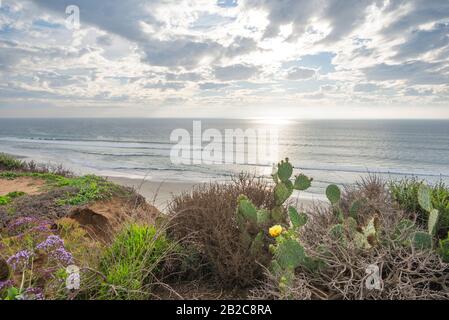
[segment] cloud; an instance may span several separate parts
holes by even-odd
[[[201,90],[217,90],[225,88],[229,86],[229,84],[225,83],[209,82],[205,82],[207,83],[200,83],[199,86]]]
[[[429,23],[449,18],[449,1],[445,0],[434,0],[430,1],[426,0],[396,0],[388,2],[384,9],[384,13],[393,13],[397,18],[391,21],[382,31],[383,34],[391,37],[401,35],[407,32],[417,29],[418,26]]]
[[[199,73],[192,72],[188,72],[186,73],[181,73],[177,74],[173,73],[167,73],[165,74],[166,80],[171,81],[184,81],[195,82],[199,81],[203,79],[203,76]]]
[[[156,0],[103,1],[79,0],[3,0],[0,21],[0,104],[21,105],[24,101],[59,105],[94,105],[111,101],[150,108],[164,103],[224,106],[255,104],[271,105],[280,103],[294,107],[304,105],[343,102],[348,105],[382,105],[433,102],[449,106],[444,100],[449,90],[449,1],[445,0],[219,0],[176,1]],[[80,8],[81,30],[69,30],[65,23],[67,5],[76,5]]]
[[[354,92],[366,92],[364,93],[374,92],[378,90],[379,90],[380,87],[376,84],[370,83],[361,83],[363,84],[358,84],[354,86]]]
[[[185,86],[186,85],[180,82],[165,82],[159,81],[156,83],[148,83],[142,88],[149,89],[158,89],[162,91],[171,90],[180,90],[184,88]]]
[[[103,35],[96,38],[97,45],[98,44],[102,46],[111,46],[112,44],[112,38],[108,35]]]
[[[395,59],[406,59],[415,58],[421,55],[434,50],[442,48],[449,45],[449,24],[440,23],[435,25],[429,30],[416,30],[412,32],[409,38],[403,43],[394,47],[394,50],[397,50],[397,54],[395,55]]]
[[[165,41],[153,40],[142,44],[141,46],[144,53],[143,61],[155,66],[175,67],[179,67],[181,66],[190,69],[197,67],[202,60],[207,57],[211,57],[212,58],[219,54],[223,48],[222,46],[214,42],[207,41],[203,42],[199,42],[182,39],[176,39],[178,40]]]
[[[293,68],[289,70],[287,75],[287,79],[292,80],[302,80],[309,79],[313,78],[316,74],[316,70],[312,69],[297,67],[298,68]]]
[[[330,33],[320,41],[328,43],[334,42],[349,34],[360,24],[365,21],[367,8],[380,1],[372,0],[334,0],[320,1],[298,0],[247,0],[247,6],[253,8],[262,9],[266,11],[269,22],[264,35],[266,37],[275,37],[279,35],[282,26],[292,24],[292,32],[291,37],[296,38],[302,36],[312,24],[315,21],[325,21],[329,23],[331,27]]]
[[[363,69],[364,72],[368,80],[377,81],[403,80],[411,84],[449,84],[449,79],[448,75],[439,72],[441,65],[437,63],[432,63],[420,61],[411,61],[400,64],[388,64],[384,63]]]
[[[242,64],[235,64],[237,65],[232,65],[224,67],[215,67],[214,72],[216,79],[223,81],[247,80],[259,73],[259,68],[255,66]]]

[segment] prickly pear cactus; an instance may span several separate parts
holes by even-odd
[[[378,230],[379,226],[379,220],[377,217],[373,217],[363,229],[363,235],[368,239],[377,239]]]
[[[415,249],[420,250],[432,249],[433,245],[433,241],[432,237],[429,233],[423,232],[415,232],[412,237],[412,244]]]
[[[281,205],[291,196],[293,192],[293,188],[290,181],[286,182],[281,182],[276,185],[274,189],[274,193],[275,197],[276,205]]]
[[[275,258],[279,265],[284,269],[294,269],[300,266],[304,261],[306,256],[304,248],[299,243],[299,242],[293,239],[285,239],[279,243],[275,254]]]
[[[353,218],[352,217],[348,217],[344,222],[344,226],[347,231],[349,235],[349,236],[353,238],[358,231],[358,225],[357,221]]]
[[[257,209],[247,197],[243,195],[242,195],[238,198],[237,205],[237,211],[238,215],[244,219],[244,220],[249,221],[253,223],[257,223],[257,217],[258,219],[257,213]]]
[[[259,227],[263,227],[270,223],[271,217],[271,215],[269,211],[264,209],[261,209],[257,211],[257,224]]]
[[[355,200],[351,205],[351,206],[349,210],[349,216],[356,220],[357,221],[360,209],[361,209],[362,205],[363,205],[362,200]]]
[[[431,212],[433,208],[432,203],[432,191],[430,187],[422,183],[418,190],[418,202],[422,209],[423,209],[428,212]]]
[[[252,242],[250,249],[250,252],[253,256],[257,256],[261,254],[263,250],[264,244],[264,236],[263,232],[259,232],[256,236]]]
[[[336,205],[339,202],[341,197],[341,193],[339,188],[337,185],[331,184],[333,185],[329,185],[326,190],[326,195],[328,199],[332,205]]]
[[[293,173],[293,167],[290,163],[288,158],[286,158],[285,161],[281,161],[278,165],[277,175],[280,180],[285,183],[286,182],[290,179]]]
[[[330,236],[335,240],[340,241],[344,240],[345,238],[345,229],[344,225],[340,224],[338,224],[333,226],[332,226],[329,231]]]
[[[285,221],[285,214],[284,210],[282,206],[275,206],[271,211],[271,217],[273,221],[277,223],[281,223]]]
[[[314,180],[302,174],[300,174],[295,178],[294,189],[301,191],[303,191],[309,189],[311,186],[311,182]]]
[[[439,211],[436,209],[432,209],[429,214],[428,223],[428,232],[433,236],[435,236],[438,229],[439,215],[440,217]]]
[[[296,208],[290,206],[288,209],[288,213],[290,218],[290,220],[294,228],[299,228],[307,224],[308,219],[307,215],[304,213],[298,213],[298,210],[297,212]]]
[[[444,262],[449,263],[449,232],[448,235],[447,239],[441,240],[439,242],[439,247],[438,252],[441,256]]]

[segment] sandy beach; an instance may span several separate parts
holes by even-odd
[[[165,181],[161,182],[157,181],[151,181],[143,179],[134,179],[122,177],[106,177],[111,181],[120,185],[133,188],[140,194],[146,198],[148,202],[156,206],[159,210],[164,211],[174,196],[179,195],[185,192],[189,192],[196,184],[192,182],[179,182]],[[297,205],[299,208],[306,209],[311,207],[315,203],[324,204],[327,202],[321,197],[306,193],[301,193],[297,195],[292,196],[293,201],[297,200]]]
[[[163,210],[166,208],[173,196],[178,195],[191,190],[195,184],[190,182],[170,182],[164,181],[160,182],[156,181],[151,181],[143,179],[134,179],[122,177],[106,177],[111,181],[120,185],[133,188],[140,194],[146,198],[148,202],[156,206],[158,209]]]

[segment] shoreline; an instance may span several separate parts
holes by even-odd
[[[96,175],[107,179],[112,182],[122,186],[133,188],[137,192],[146,198],[147,202],[153,205],[163,212],[166,209],[173,197],[192,190],[196,186],[210,183],[215,181],[204,182],[188,181],[177,181],[167,180],[163,181],[153,180],[143,177],[136,177],[116,176],[98,173]],[[298,206],[304,210],[306,210],[316,204],[323,204],[327,203],[325,196],[317,194],[304,192],[299,193],[295,192],[290,199],[296,201]],[[31,161],[34,158],[8,153],[4,153],[19,160]],[[77,175],[89,174],[87,172],[82,172],[72,171]],[[63,166],[68,170],[72,170],[74,168]],[[227,183],[224,181],[218,181],[221,183]]]
[[[154,181],[142,179],[137,179],[122,177],[103,176],[110,181],[119,185],[133,188],[140,194],[146,198],[148,202],[162,211],[167,208],[168,204],[172,200],[174,196],[180,195],[183,193],[189,192],[196,186],[208,183],[183,182],[163,181]],[[299,208],[306,210],[314,205],[322,205],[328,202],[322,197],[311,193],[301,192],[301,193],[292,195],[291,200],[296,201]]]

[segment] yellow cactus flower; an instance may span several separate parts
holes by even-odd
[[[276,225],[274,226],[269,229],[269,233],[271,237],[275,238],[279,236],[279,234],[280,236],[283,230],[282,226],[278,225]]]

